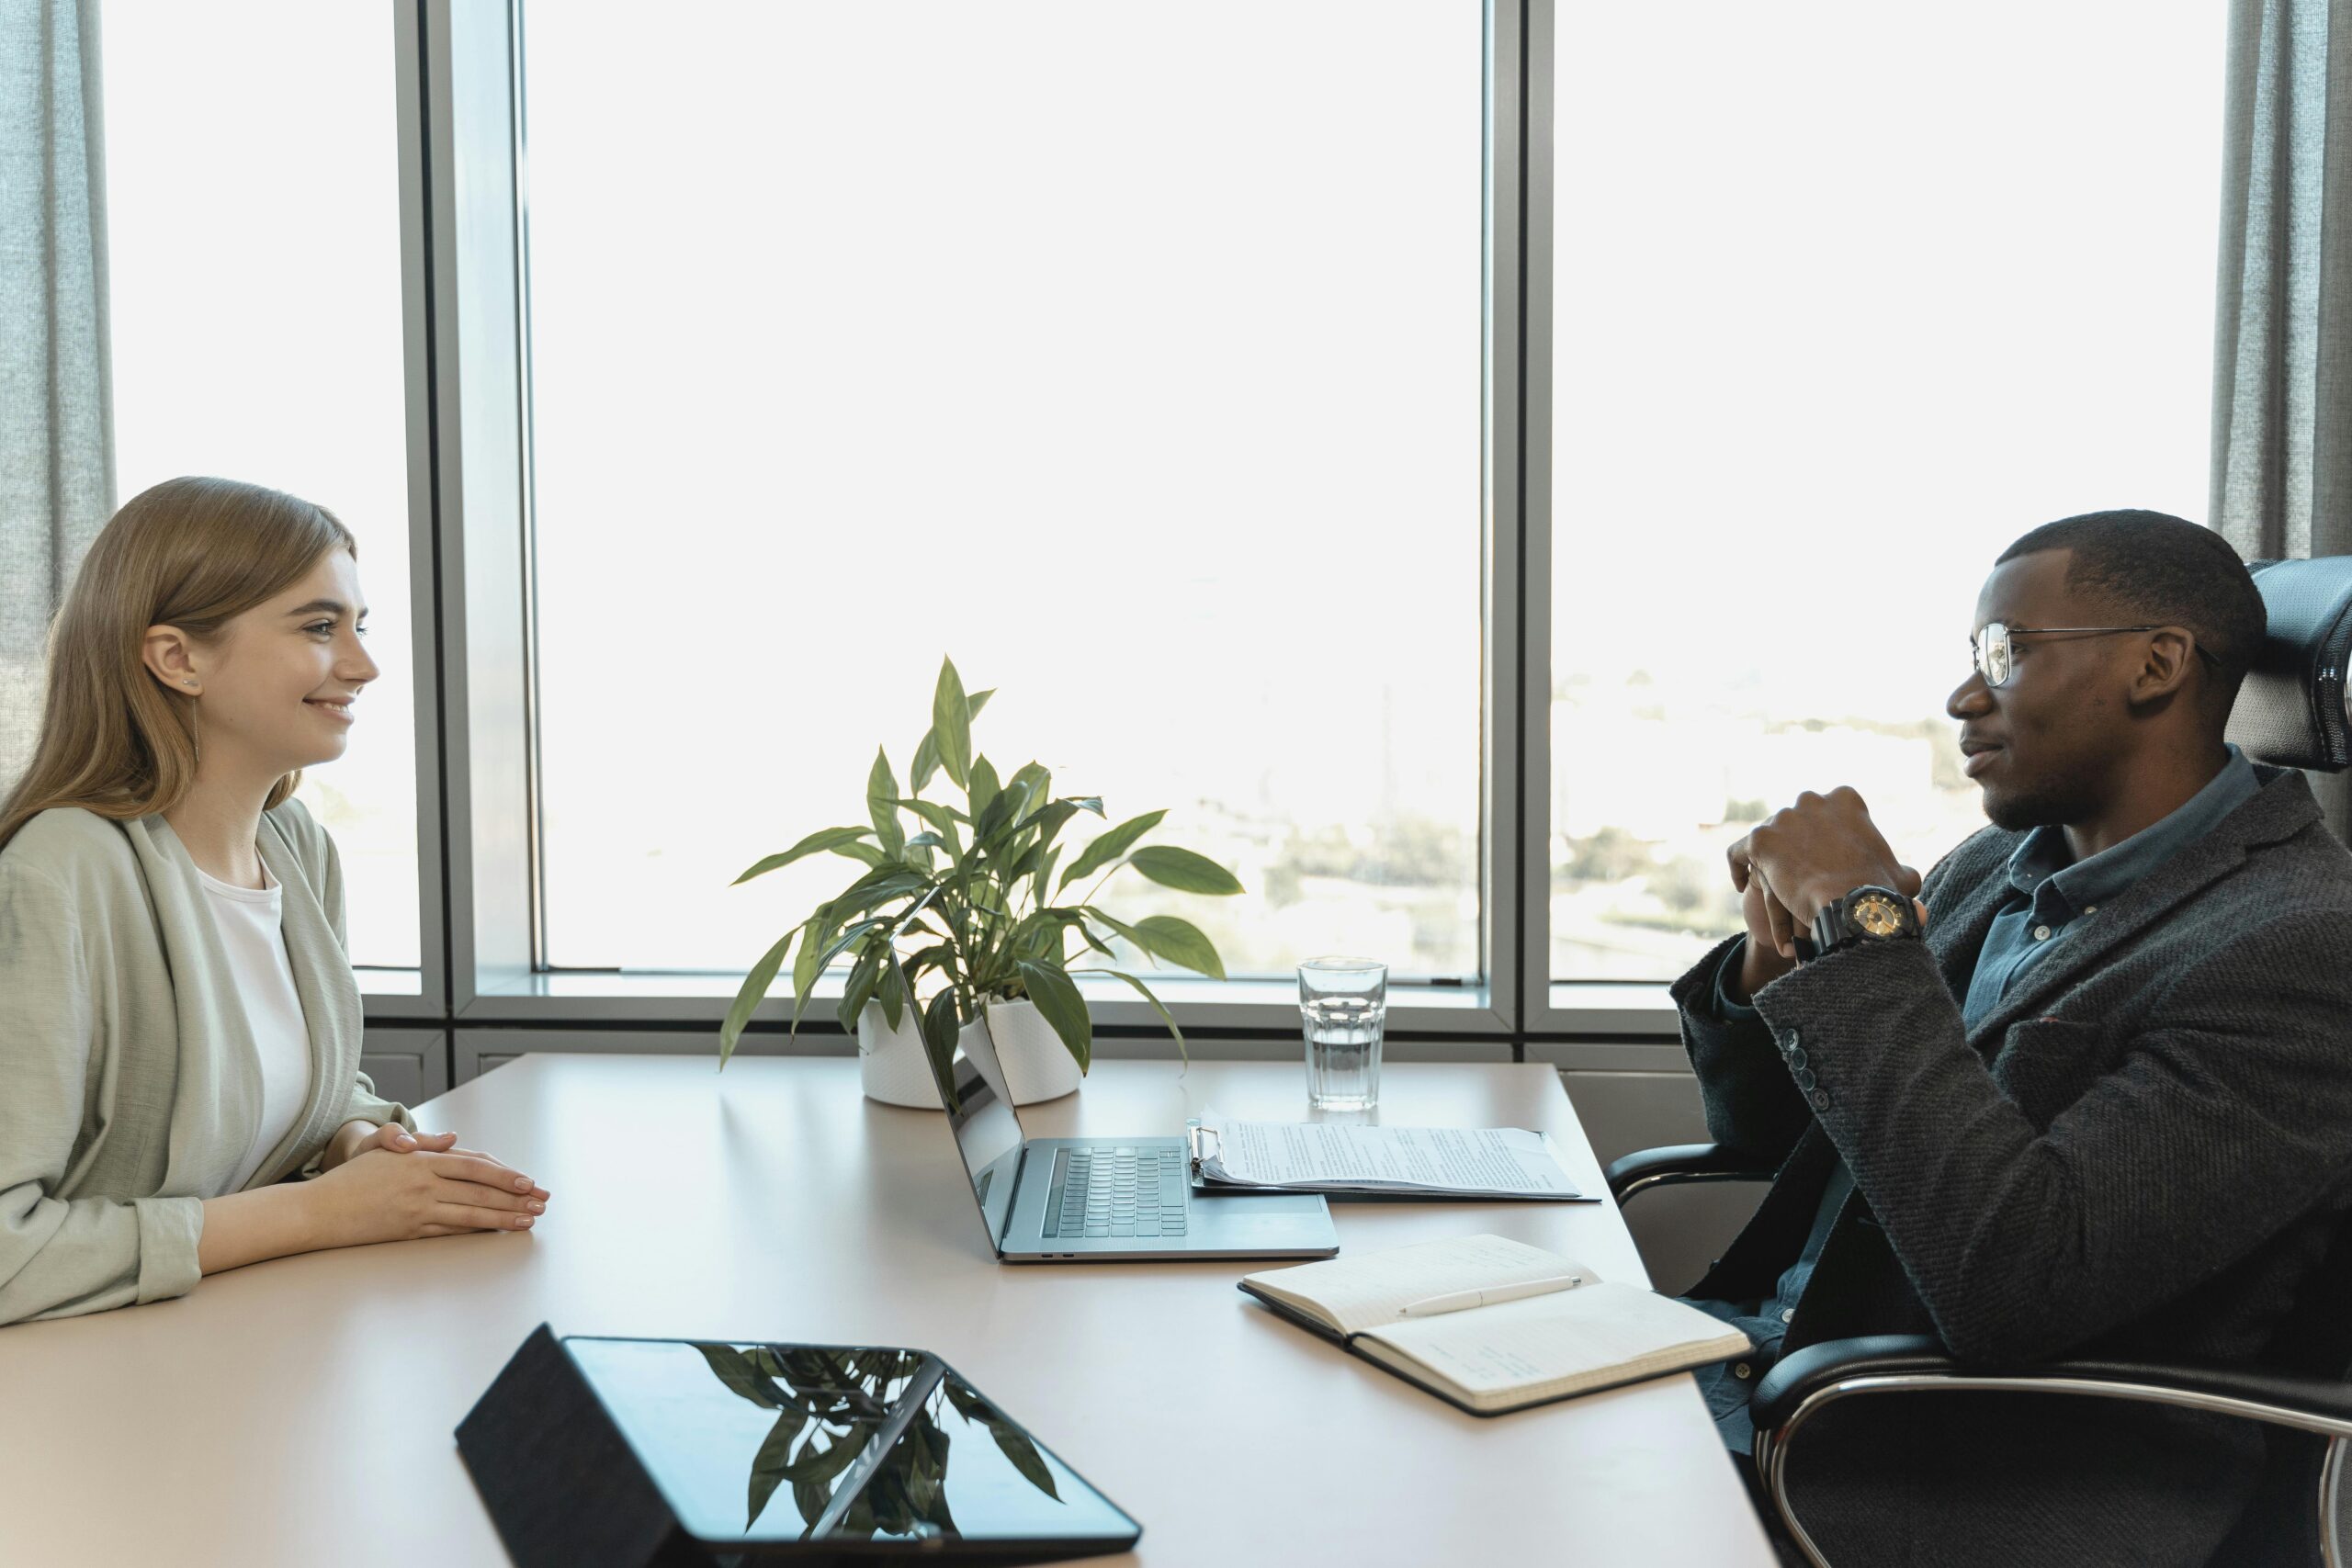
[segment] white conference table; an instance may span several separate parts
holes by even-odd
[[[418,1109],[419,1122],[503,1157],[551,1190],[550,1212],[532,1233],[481,1234],[301,1255],[207,1278],[188,1297],[101,1314],[0,1328],[0,1563],[497,1564],[507,1561],[452,1440],[453,1429],[522,1340],[544,1320],[556,1333],[914,1345],[938,1352],[1145,1526],[1136,1562],[1167,1565],[1524,1563],[1770,1566],[1776,1562],[1687,1374],[1490,1419],[1472,1417],[1272,1315],[1233,1289],[1248,1262],[1001,1266],[993,1261],[943,1118],[864,1100],[853,1059],[714,1057],[547,1054],[523,1057]],[[1023,1111],[1031,1136],[1170,1132],[1208,1104],[1229,1115],[1295,1120],[1306,1113],[1300,1067],[1269,1063],[1099,1062],[1080,1094]],[[1341,1203],[1333,1206],[1344,1253],[1490,1230],[1579,1258],[1610,1279],[1645,1279],[1627,1231],[1611,1204]],[[1585,1190],[1601,1191],[1600,1173],[1553,1069],[1539,1066],[1390,1064],[1379,1117],[1395,1124],[1530,1125],[1550,1132]]]

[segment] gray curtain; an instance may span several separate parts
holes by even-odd
[[[2210,519],[2247,558],[2291,558],[2352,553],[2352,0],[2233,0],[2230,17]],[[2312,777],[2340,838],[2352,819],[2352,788],[2344,778]]]
[[[43,645],[48,623],[87,547],[114,509],[113,427],[109,380],[96,0],[0,0],[0,790],[13,783],[28,757],[40,712]]]

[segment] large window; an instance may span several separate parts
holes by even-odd
[[[730,891],[742,867],[820,826],[858,821],[877,742],[903,780],[943,653],[993,699],[975,735],[1002,773],[1038,759],[1064,791],[1102,795],[1114,819],[1169,807],[1162,836],[1234,866],[1251,897],[1193,900],[1129,878],[1116,902],[1184,912],[1216,940],[1233,974],[1275,975],[1322,951],[1369,952],[1403,977],[1479,974],[1483,11],[1476,0],[1367,6],[1359,0],[1236,0],[1173,8],[1038,4],[673,7],[651,28],[602,7],[530,6],[524,41],[545,960],[557,968],[739,969],[856,868],[822,860]]]
[[[1759,817],[1805,789],[1854,784],[1906,859],[1922,868],[1984,820],[1941,705],[1963,675],[1975,593],[2001,547],[2033,525],[2081,511],[2136,505],[2204,517],[2223,72],[2220,7],[2008,3],[1958,11],[1851,3],[1770,7],[1713,0],[1695,7],[1561,6],[1557,38],[1554,380],[1552,960],[1559,979],[1667,980],[1739,919],[1723,854]]]
[[[379,681],[366,693],[347,756],[305,775],[300,795],[334,836],[345,868],[350,954],[361,966],[415,967],[419,937],[401,297],[392,28],[380,8],[293,0],[107,0],[103,18],[104,124],[119,493],[125,499],[175,475],[217,474],[293,491],[333,510],[357,536]]]

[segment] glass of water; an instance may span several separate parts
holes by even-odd
[[[1298,967],[1310,1110],[1316,1111],[1363,1111],[1376,1108],[1385,1021],[1385,964],[1374,960],[1337,956],[1310,959]]]

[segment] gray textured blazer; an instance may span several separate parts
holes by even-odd
[[[1718,948],[1673,987],[1713,1136],[1778,1171],[1759,1211],[1691,1295],[1730,1302],[1765,1297],[1802,1247],[1838,1152],[1856,1177],[1788,1331],[1785,1348],[1861,1333],[1935,1333],[1962,1359],[2025,1362],[2069,1355],[2260,1360],[2352,1199],[2352,856],[2329,834],[2301,773],[2261,766],[2262,790],[2211,832],[2108,903],[1971,1032],[1958,1008],[1996,911],[2007,896],[2007,862],[2022,835],[1988,828],[1957,847],[1926,880],[1927,941],[1862,946],[1804,965],[1757,993],[1758,1020],[1725,1025],[1711,1016]],[[2058,1395],[1940,1394],[1852,1401],[1825,1412],[1791,1453],[1792,1501],[1834,1563],[2201,1565],[2211,1560],[2251,1495],[2267,1438],[2252,1425]]]
[[[259,1125],[261,1086],[257,1051],[192,859],[162,816],[119,823],[75,807],[35,816],[0,852],[0,1324],[81,1314],[183,1294],[197,1284],[203,1198],[225,1195]],[[406,1109],[379,1098],[360,1067],[362,1006],[343,942],[345,893],[333,841],[300,804],[289,800],[264,815],[257,842],[262,860],[282,886],[283,932],[313,1053],[311,1091],[295,1127],[260,1165],[246,1188],[316,1174],[326,1143],[347,1119],[415,1124]]]

